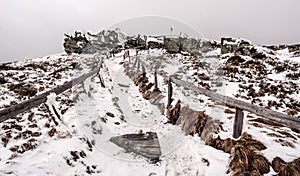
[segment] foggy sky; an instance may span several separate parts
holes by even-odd
[[[149,0],[36,0],[0,0],[0,62],[24,59],[25,57],[32,58],[63,52],[62,42],[63,44],[64,33],[72,33],[76,30],[84,30],[97,32],[105,28],[121,26],[121,29],[128,33],[153,33],[169,34],[170,26],[174,26],[174,33],[178,33],[182,31],[194,35],[198,33],[207,38],[220,40],[221,36],[229,36],[246,38],[257,44],[300,43],[300,25],[299,21],[300,13],[299,9],[300,5],[300,0]],[[173,19],[171,20],[152,18],[144,18],[152,21],[141,20],[141,16],[160,16]],[[127,20],[136,18],[130,21]]]

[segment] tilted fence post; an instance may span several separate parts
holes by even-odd
[[[104,80],[103,79],[100,72],[102,67],[103,70],[103,57],[100,61],[99,69],[97,73],[97,77],[98,76],[100,81],[101,87],[105,88]]]
[[[139,58],[136,58],[133,66],[136,67],[136,66],[138,59]]]
[[[171,81],[171,77],[169,77],[168,82],[168,97],[167,101],[168,99],[167,106],[168,107],[171,105],[172,101],[172,96],[173,90]]]
[[[142,74],[144,78],[146,75],[146,73],[144,65],[142,65]]]
[[[157,71],[155,69],[154,76],[154,90],[157,90],[158,89],[157,76]]]
[[[233,129],[233,137],[236,138],[240,137],[242,133],[243,125],[243,120],[244,116],[243,118],[244,115],[243,110],[239,108],[236,108],[235,116],[234,120]]]

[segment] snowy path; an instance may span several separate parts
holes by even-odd
[[[98,150],[97,152],[99,156],[104,154],[110,165],[105,165],[106,171],[110,170],[109,174],[123,173],[120,175],[148,175],[152,173],[158,175],[224,175],[226,171],[226,166],[228,155],[203,144],[199,137],[185,136],[179,126],[175,126],[170,124],[164,124],[168,120],[160,112],[157,106],[152,105],[148,101],[143,99],[142,95],[130,79],[124,74],[122,66],[118,64],[122,58],[112,58],[114,59],[105,61],[110,77],[104,75],[105,85],[113,90],[102,88],[97,84],[93,99],[86,97],[84,104],[78,104],[78,107],[87,108],[87,110],[79,109],[78,118],[81,124],[85,121],[83,124],[95,124],[93,125],[80,125],[89,139],[94,139]],[[152,131],[157,133],[161,147],[162,153],[161,162],[155,165],[147,162],[145,158],[136,155],[131,153],[125,153],[122,149],[109,142],[110,137],[128,133],[136,133],[141,130],[144,132]],[[91,116],[96,117],[98,112],[98,118],[91,120],[87,120],[87,114],[85,112],[91,111]],[[93,133],[97,127],[103,131],[98,136]],[[208,167],[203,158],[209,158],[210,165]],[[114,113],[114,117],[107,117],[106,112]],[[124,169],[123,172],[117,169],[113,169],[117,166]],[[100,120],[102,118],[107,118],[106,124]],[[90,82],[85,84],[94,84]],[[130,163],[130,169],[127,168]],[[218,166],[218,170],[214,169]],[[80,119],[85,119],[81,122]],[[90,109],[97,109],[93,111]]]
[[[168,120],[160,112],[156,106],[154,106],[144,99],[138,89],[124,73],[122,65],[118,63],[122,61],[122,57],[116,57],[105,61],[106,66],[102,72],[103,77],[106,87],[102,88],[97,77],[87,79],[84,83],[85,90],[89,94],[80,93],[77,101],[74,106],[67,111],[63,116],[64,121],[67,126],[61,124],[56,127],[58,133],[52,138],[48,136],[47,131],[43,132],[45,135],[39,141],[38,147],[12,159],[8,159],[11,153],[9,150],[5,150],[7,153],[6,159],[3,155],[2,158],[0,171],[1,175],[37,175],[41,176],[46,175],[101,175],[144,176],[152,175],[165,176],[182,175],[186,176],[203,175],[225,175],[229,154],[217,150],[204,144],[199,137],[185,136],[179,126],[164,123]],[[161,161],[155,164],[151,164],[143,157],[130,153],[125,153],[123,149],[110,142],[109,139],[114,136],[129,133],[135,133],[142,129],[143,132],[152,131],[157,133],[162,152]],[[74,159],[74,153],[85,153],[77,159]],[[82,92],[82,88],[74,88],[73,93]],[[5,159],[10,162],[7,164],[2,163]],[[209,164],[205,161],[208,160]]]

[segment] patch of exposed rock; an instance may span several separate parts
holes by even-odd
[[[157,159],[161,156],[160,144],[159,143],[157,135],[155,132],[145,132],[147,133],[131,134],[127,134],[119,136],[113,137],[109,140],[118,146],[125,149],[126,152],[132,152],[152,160]]]

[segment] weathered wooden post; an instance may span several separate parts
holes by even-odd
[[[138,59],[139,58],[136,58],[134,63],[133,67],[137,67],[136,66]]]
[[[171,81],[171,77],[169,77],[168,82],[168,97],[167,101],[168,99],[167,106],[168,107],[171,105],[172,101],[172,96],[173,90]]]
[[[100,83],[102,88],[105,88],[104,80],[102,76],[100,74],[98,75],[99,77]]]
[[[84,93],[87,94],[87,92],[84,85],[84,80],[81,84],[82,88]]]
[[[105,88],[104,80],[103,79],[100,72],[102,67],[102,70],[103,68],[102,64],[103,66],[103,57],[100,61],[99,69],[96,75],[97,76],[98,76],[100,81],[101,87]]]
[[[157,90],[158,89],[157,76],[157,71],[155,69],[154,74],[154,90]]]
[[[99,65],[99,71],[101,67],[102,68],[103,68],[102,64],[103,62],[103,58],[101,58]]]
[[[144,78],[146,75],[146,73],[144,65],[142,65],[142,74]]]
[[[130,61],[130,53],[128,49],[127,51],[127,55]]]
[[[243,125],[243,118],[244,114],[242,109],[236,107],[236,111],[234,120],[233,129],[233,137],[236,138],[240,137],[242,133]]]

